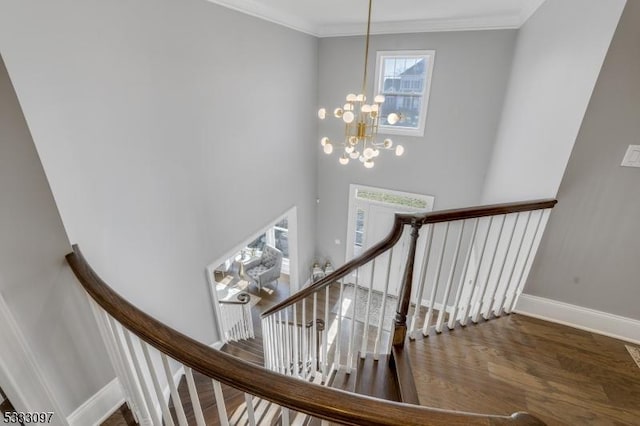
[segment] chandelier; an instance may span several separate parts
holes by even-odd
[[[393,150],[398,157],[404,153],[404,148],[401,144],[394,147],[393,141],[387,138],[380,142],[376,140],[381,112],[385,97],[381,95],[374,96],[373,103],[367,103],[366,89],[367,85],[367,71],[370,35],[372,0],[369,1],[362,89],[359,94],[350,93],[346,97],[346,103],[341,107],[334,108],[333,115],[345,123],[345,129],[344,140],[339,144],[343,151],[339,159],[339,164],[346,165],[352,160],[358,159],[367,168],[374,167],[376,158],[380,155],[380,150]],[[334,142],[325,136],[320,141],[324,151],[328,156],[334,152]],[[400,121],[401,115],[397,113],[391,113],[386,116],[387,122],[392,125]],[[322,120],[326,119],[327,113],[325,108],[319,108],[318,117]]]

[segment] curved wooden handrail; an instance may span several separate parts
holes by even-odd
[[[542,199],[533,201],[497,204],[458,209],[454,209],[418,214],[406,214],[396,213],[393,226],[389,234],[381,241],[367,250],[359,256],[349,261],[329,275],[315,283],[303,289],[269,309],[262,314],[263,318],[283,309],[312,295],[316,292],[345,276],[391,248],[401,237],[404,225],[411,224],[414,220],[423,225],[427,224],[513,213],[551,208],[557,203],[557,199]]]
[[[66,256],[67,261],[85,290],[101,308],[128,330],[153,347],[198,372],[240,390],[271,401],[294,410],[341,424],[395,426],[399,424],[408,425],[542,425],[539,420],[527,413],[516,413],[510,416],[496,416],[450,411],[388,401],[312,384],[297,378],[282,375],[213,349],[171,328],[135,307],[108,286],[89,265],[78,246],[74,244],[72,253]]]

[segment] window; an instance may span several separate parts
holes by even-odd
[[[424,132],[428,103],[430,84],[434,63],[435,51],[382,51],[377,54],[376,76],[377,86],[377,93],[386,96],[381,108],[379,131],[381,133],[422,136]],[[392,126],[385,118],[392,113],[400,114],[401,120]]]
[[[365,211],[359,208],[356,213],[355,234],[355,238],[353,252],[353,257],[358,256],[362,253],[362,249],[364,242],[364,225]]]

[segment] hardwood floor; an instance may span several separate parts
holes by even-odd
[[[532,318],[515,314],[431,336],[409,344],[408,348],[421,404],[446,409],[498,414],[508,414],[518,411],[527,411],[539,417],[550,425],[640,425],[640,371],[629,355],[622,341]]]
[[[454,330],[407,343],[420,403],[437,408],[496,414],[510,414],[517,411],[527,411],[541,418],[550,425],[640,425],[640,371],[627,351],[623,342],[595,334],[540,320],[514,314],[463,328],[459,326]],[[289,295],[288,284],[282,281],[277,290],[261,292],[262,300],[252,309],[256,336],[255,341],[226,344],[223,351],[258,364],[263,363],[260,322],[260,313]],[[195,379],[201,398],[207,424],[218,424],[216,407],[213,401],[211,380],[196,373]],[[226,402],[230,410],[243,402],[244,394],[223,385]],[[186,384],[183,378],[179,390],[190,424],[194,424]],[[332,311],[338,300],[337,292],[330,292],[330,304]],[[107,425],[130,425],[135,424],[106,422]],[[356,328],[362,330],[363,324],[356,321]],[[124,413],[115,413],[115,417],[122,417]],[[343,332],[342,342],[347,338]]]

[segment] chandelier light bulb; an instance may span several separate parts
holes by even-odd
[[[360,155],[361,154],[357,151],[352,151],[354,152],[351,152],[349,156],[351,157],[349,158],[355,159],[359,157]]]
[[[334,115],[336,118],[340,118],[342,117],[344,112],[342,108],[336,108],[334,111]]]
[[[333,152],[333,145],[329,142],[327,142],[324,146],[324,150],[325,154],[329,155],[330,154]]]
[[[371,105],[371,111],[374,112],[378,112],[379,110],[379,106],[378,104],[375,104]]]
[[[347,165],[349,162],[350,161],[348,156],[344,155],[339,158],[339,163],[342,165]]]
[[[366,158],[362,155],[359,156],[359,161],[363,163],[366,161]]]
[[[346,100],[349,102],[355,102],[357,98],[357,96],[355,94],[351,93],[346,96]]]
[[[344,111],[353,111],[354,108],[353,104],[349,103],[345,103],[343,107]]]
[[[324,120],[326,117],[326,109],[324,108],[320,108],[318,111],[318,115],[319,119]]]
[[[349,145],[345,147],[345,151],[347,154],[351,154],[354,150],[354,147]]]
[[[376,97],[375,95],[374,101],[376,104],[380,104],[384,103],[385,99],[385,96],[383,95],[377,95]]]
[[[372,106],[368,104],[364,104],[361,109],[362,112],[364,113],[368,113],[372,111],[371,107]]]
[[[380,150],[376,148],[376,149],[373,150],[373,157],[378,157],[380,154]]]
[[[398,122],[400,117],[396,113],[392,113],[387,116],[387,120],[389,124],[393,125],[397,123]]]
[[[369,159],[369,160],[364,161],[364,166],[369,169],[374,167],[374,165],[375,165],[373,160]]]
[[[352,145],[356,145],[358,142],[358,138],[355,136],[350,136],[348,140],[348,142]]]
[[[364,102],[366,100],[366,96],[362,93],[357,95],[356,100],[358,102]]]
[[[329,142],[329,138],[327,137],[323,137],[320,142],[323,147]]]
[[[348,124],[353,122],[355,118],[355,117],[354,113],[351,111],[345,111],[342,116],[344,122]]]
[[[393,141],[390,139],[388,138],[384,140],[383,144],[384,148],[389,149],[393,147]]]
[[[370,147],[368,147],[364,149],[363,154],[366,159],[370,159],[371,158],[374,156],[374,150]]]
[[[402,156],[404,152],[404,147],[401,145],[397,145],[395,151],[396,156]]]

